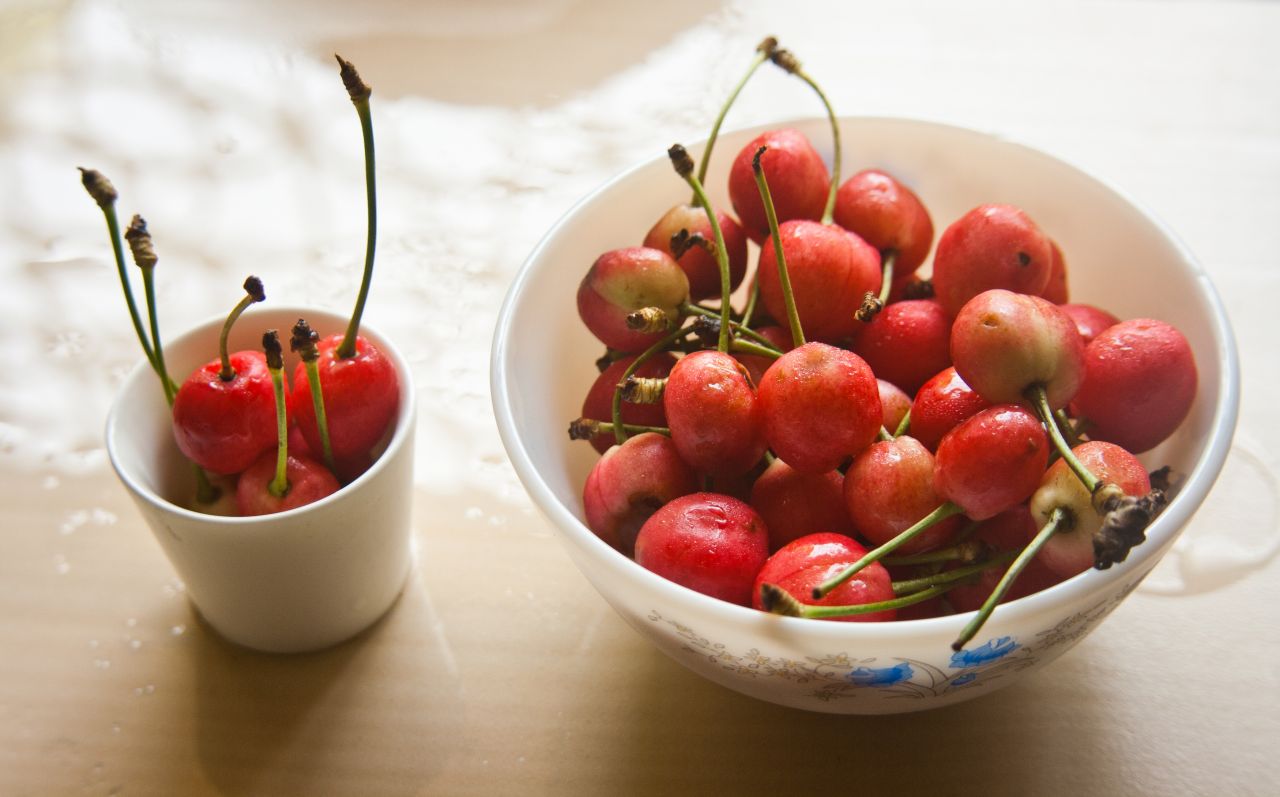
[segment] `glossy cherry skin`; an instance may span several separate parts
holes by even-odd
[[[758,387],[762,413],[764,437],[776,455],[796,470],[805,473],[823,473],[833,470],[872,443],[879,431],[883,417],[876,377],[864,361],[852,352],[822,343],[808,343],[786,353],[769,368]]]
[[[663,402],[672,439],[682,458],[700,472],[718,476],[734,476],[750,470],[762,457],[766,448],[761,407],[744,367],[732,357],[719,351],[704,350],[682,357],[671,370],[663,396]]]
[[[1132,319],[1115,325],[1098,334],[1084,350],[1084,379],[1072,408],[1090,423],[1089,437],[1116,443],[1132,453],[1141,453],[1155,447],[1175,431],[1189,412],[1195,397],[1198,379],[1194,357],[1187,339],[1172,325],[1154,319]]]
[[[319,357],[316,363],[323,396],[330,439],[338,476],[349,482],[372,463],[371,453],[392,428],[399,405],[399,378],[394,364],[382,351],[363,337],[356,337],[356,354],[347,358],[338,357],[337,350],[343,339],[343,335],[332,335],[318,342]],[[307,371],[303,363],[298,363],[292,382],[292,404],[298,425],[312,453],[323,452]]]
[[[1037,488],[1047,466],[1050,444],[1041,422],[1024,407],[1003,403],[981,411],[954,428],[939,443],[935,458],[934,488],[941,497],[960,506],[964,514],[974,520],[985,520],[1028,499]]]
[[[1038,529],[1026,504],[1022,503],[981,523],[974,537],[989,546],[996,553],[1022,550],[1035,535]],[[1008,568],[1008,564],[984,569],[975,581],[958,584],[946,593],[947,600],[957,612],[975,611],[980,608],[994,589]],[[1047,568],[1037,557],[1028,563],[1000,602],[1005,603],[1045,589],[1063,580]],[[963,562],[947,566],[947,570],[965,566]]]
[[[859,335],[855,350],[868,364],[879,378],[888,380],[912,395],[931,377],[951,365],[950,340],[952,326],[951,319],[939,303],[933,300],[907,300],[886,305]]]
[[[761,610],[760,586],[767,582],[784,590],[802,604],[824,606],[841,606],[877,603],[894,599],[890,575],[880,562],[872,563],[821,599],[813,599],[813,589],[828,579],[836,576],[863,556],[868,550],[850,537],[833,533],[815,533],[795,540],[774,553],[758,572],[752,593],[752,606]],[[828,619],[846,622],[876,622],[895,620],[896,610],[890,610]]]
[[[626,322],[627,315],[648,307],[656,307],[664,311],[673,321],[679,318],[679,306],[689,299],[689,282],[684,270],[664,251],[647,247],[629,247],[608,251],[597,258],[579,285],[576,301],[580,318],[591,332],[608,347],[624,352],[639,353],[663,337],[663,332],[646,333],[628,329]]]
[[[584,511],[588,528],[604,541],[627,556],[634,555],[635,538],[644,522],[659,508],[674,499],[698,491],[698,479],[693,469],[680,458],[671,439],[656,433],[644,433],[628,438],[624,443],[610,447],[589,473],[584,486]]]
[[[760,160],[762,170],[767,181],[777,220],[780,224],[793,219],[817,220],[821,218],[828,196],[831,178],[825,162],[805,136],[795,129],[780,129],[762,133],[741,149],[731,164],[728,181],[728,190],[732,205],[747,235],[758,244],[763,242],[770,234],[768,221],[753,170],[753,159],[760,146],[768,147]]]
[[[182,384],[175,398],[172,410],[172,424],[176,444],[183,454],[209,472],[227,475],[239,473],[251,465],[264,450],[275,449],[277,441],[276,407],[271,377],[263,353],[256,351],[233,352],[228,358],[236,375],[228,382],[220,378],[221,360],[213,360],[196,369]]]
[[[641,527],[635,541],[635,559],[641,566],[678,584],[706,595],[744,606],[750,605],[755,577],[768,557],[768,532],[762,519],[749,505],[733,497],[703,492],[677,498],[657,510]]]
[[[948,367],[927,381],[916,394],[911,409],[910,434],[931,450],[935,450],[944,435],[959,424],[992,404],[966,384],[953,367]]]
[[[1039,297],[993,288],[970,300],[956,317],[952,330],[950,350],[954,367],[967,384],[991,403],[1012,403],[1027,401],[1027,389],[1034,385],[1043,386],[1051,409],[1064,408],[1079,388],[1084,376],[1084,348],[1074,323],[1061,309]]]
[[[854,315],[868,292],[878,293],[881,280],[880,252],[856,235],[836,226],[798,219],[780,224],[779,233],[797,311],[806,339],[838,343],[853,334],[863,324]],[[771,238],[762,244],[757,274],[760,288],[760,302],[771,317],[790,330],[774,246]]]
[[[1106,310],[1088,304],[1060,304],[1060,309],[1071,318],[1080,334],[1083,343],[1086,347],[1098,334],[1120,322],[1118,318]]]
[[[927,210],[916,194],[892,176],[880,170],[869,169],[853,174],[838,189],[833,218],[840,226],[857,234],[881,252],[892,250],[897,253],[894,268],[894,282],[899,283],[909,278],[925,260],[932,246],[934,229]]]
[[[1039,295],[1047,285],[1052,267],[1052,248],[1049,239],[1025,212],[1009,205],[982,205],[970,211],[948,227],[939,238],[933,265],[933,282],[937,299],[953,317],[966,302],[983,291],[1000,288],[1019,293]]]
[[[850,516],[858,533],[874,546],[886,543],[938,508],[944,502],[934,488],[935,457],[918,441],[906,435],[891,440],[875,442],[855,458],[845,475],[843,491]],[[906,556],[944,546],[960,528],[962,518],[954,516],[934,525],[899,547],[896,552]]]
[[[1094,535],[1101,529],[1103,519],[1093,507],[1091,495],[1065,461],[1058,459],[1044,474],[1041,484],[1030,500],[1031,513],[1040,527],[1048,521],[1055,508],[1063,507],[1070,513],[1067,526],[1054,534],[1039,551],[1037,558],[1050,570],[1065,579],[1092,567],[1095,558],[1093,542]],[[1097,479],[1117,485],[1129,496],[1143,496],[1151,490],[1149,476],[1141,462],[1132,454],[1117,445],[1100,441],[1089,441],[1072,449],[1077,458]]]
[[[750,503],[763,518],[769,531],[770,550],[775,551],[799,537],[822,531],[851,536],[854,532],[844,500],[843,489],[844,477],[836,470],[814,474],[799,473],[780,459],[775,459],[754,483],[750,496]]]
[[[581,414],[583,418],[612,422],[612,402],[615,388],[622,375],[635,359],[632,355],[611,363],[594,381],[583,402]],[[665,427],[667,422],[663,403],[643,404],[622,401],[621,414],[624,423],[646,426]],[[645,361],[636,369],[635,376],[646,378],[665,378],[677,360],[672,355],[664,352]],[[602,454],[616,441],[611,431],[593,437],[590,444]]]
[[[304,455],[289,454],[286,463],[286,479],[289,487],[283,496],[277,497],[271,494],[268,488],[276,473],[276,451],[270,451],[263,454],[239,476],[236,488],[236,502],[238,513],[243,516],[263,515],[286,511],[313,503],[338,491],[340,485],[336,477],[320,463]]]
[[[671,254],[671,239],[683,229],[690,234],[699,234],[710,243],[715,244],[715,237],[705,209],[687,204],[672,206],[650,230],[643,241],[644,246]],[[722,289],[718,262],[715,254],[700,246],[692,246],[676,261],[688,277],[690,298],[693,302],[720,296]],[[746,273],[748,254],[746,233],[736,219],[718,210],[716,216],[723,237],[728,260],[731,291],[737,288]]]

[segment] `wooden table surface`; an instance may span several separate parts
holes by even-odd
[[[1280,4],[1260,2],[710,2],[589,3],[578,0],[247,4],[9,0],[0,4],[0,173],[5,185],[0,235],[0,330],[8,361],[0,386],[0,795],[799,793],[814,791],[911,794],[1275,794],[1280,787],[1280,656],[1277,463],[1280,435],[1274,301],[1280,294]],[[651,647],[621,622],[578,573],[515,479],[496,434],[487,390],[488,348],[499,301],[527,251],[573,201],[622,168],[705,134],[716,108],[766,33],[796,52],[844,114],[913,116],[993,131],[1035,146],[1106,178],[1166,222],[1202,260],[1229,310],[1244,363],[1238,447],[1179,550],[1096,632],[1053,665],[985,698],[936,712],[883,718],[821,716],[759,703],[703,681]],[[98,214],[79,186],[75,166],[101,168],[120,188],[122,212],[146,214],[157,238],[162,327],[171,332],[231,308],[245,272],[262,273],[270,295],[345,310],[353,298],[364,230],[358,127],[330,61],[335,50],[356,63],[373,87],[383,213],[379,268],[368,315],[408,353],[421,392],[414,516],[416,570],[396,607],[365,635],[321,654],[261,655],[225,643],[197,619],[178,580],[105,460],[101,430],[115,385],[137,356]],[[728,120],[733,127],[822,112],[813,96],[784,75],[760,73]]]

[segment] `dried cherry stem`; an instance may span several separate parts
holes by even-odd
[[[1074,454],[1070,446],[1064,438],[1048,402],[1044,386],[1040,384],[1034,384],[1025,391],[1046,429],[1057,451],[1091,494],[1096,494],[1103,484]]]
[[[930,587],[944,585],[953,586],[968,579],[981,572],[996,566],[1010,562],[1018,553],[1014,551],[1005,551],[997,554],[986,560],[960,567],[953,570],[921,577],[892,582],[892,587],[895,594],[908,594]]]
[[[122,239],[115,204],[118,197],[117,191],[108,179],[96,170],[79,167],[82,184],[101,209],[106,222],[118,273],[131,321],[146,358],[158,375],[160,374],[153,349],[145,331],[133,294],[124,259]]]
[[[611,421],[583,418],[576,419],[570,423],[568,431],[571,440],[590,440],[597,436],[612,432],[613,426]],[[666,427],[631,424],[624,424],[623,428],[629,434],[655,433],[670,437],[670,429]]]
[[[798,347],[804,344],[805,340],[794,297],[781,241],[778,230],[778,223],[775,209],[761,163],[761,157],[768,148],[762,145],[754,154],[752,162],[753,173],[765,210],[779,275],[780,283],[792,337],[793,347]]]
[[[756,54],[747,70],[733,89],[723,104],[712,126],[698,169],[697,178],[700,183],[705,183],[706,176],[711,158],[712,151],[717,140],[720,128],[728,112],[751,77],[762,64],[769,59],[778,46],[776,37],[770,36],[762,40],[755,50]],[[695,191],[693,204],[697,205],[699,200]]]
[[[890,249],[882,253],[882,284],[878,296],[868,291],[865,295],[862,304],[855,313],[855,318],[867,324],[874,319],[888,302],[892,284],[897,256],[896,250]]]
[[[952,585],[940,585],[889,600],[871,603],[841,606],[818,606],[803,604],[790,594],[781,588],[768,582],[761,584],[761,603],[764,610],[771,613],[786,616],[819,619],[851,616],[898,609],[926,601],[947,591]]]
[[[299,319],[292,328],[291,341],[291,350],[299,355],[303,362],[306,371],[319,433],[321,439],[324,464],[332,471],[335,467],[318,367],[316,364],[319,354],[316,344],[319,336],[304,319]]]
[[[148,312],[152,345],[152,365],[160,378],[167,402],[172,407],[177,391],[177,387],[168,374],[159,333],[154,288],[154,268],[158,261],[145,220],[135,213],[124,236],[128,244],[135,263],[142,273],[144,286],[144,295]]]
[[[693,162],[686,149],[681,144],[675,144],[667,151],[676,171],[688,184],[693,191],[699,205],[704,208],[714,237],[715,255],[719,272],[721,288],[721,306],[720,317],[721,325],[717,350],[723,353],[728,353],[730,338],[731,309],[730,304],[731,282],[727,252],[722,229],[713,207],[698,177],[693,174]]]
[[[621,417],[622,392],[627,382],[635,373],[642,364],[663,351],[692,332],[689,327],[683,327],[672,332],[660,339],[639,355],[632,362],[622,373],[614,390],[611,407],[611,417],[616,443],[620,445],[627,440],[628,435]]]
[[[251,305],[266,300],[263,283],[258,277],[251,275],[242,284],[246,294],[230,312],[221,329],[219,340],[219,352],[221,364],[218,377],[225,382],[233,381],[236,374],[230,362],[228,347],[228,339],[232,328],[242,313]]]
[[[828,225],[833,222],[834,212],[842,167],[842,145],[838,121],[833,108],[826,95],[814,79],[805,72],[795,55],[786,49],[774,49],[770,57],[774,64],[807,83],[816,93],[824,106],[830,123],[833,139],[833,174],[829,189],[827,202],[820,222]]]
[[[813,599],[820,599],[831,591],[847,581],[867,566],[887,556],[887,555],[929,528],[963,511],[959,506],[949,501],[942,504],[919,521],[890,540],[867,553],[843,571],[813,589]]]
[[[364,269],[356,304],[343,340],[336,350],[336,355],[343,360],[356,355],[356,339],[369,291],[373,272],[377,232],[377,216],[374,139],[369,101],[372,89],[363,82],[353,64],[334,54],[340,66],[340,75],[361,122],[364,151],[367,215],[367,237]]]
[[[893,437],[897,438],[905,435],[909,432],[911,419],[910,409],[909,408],[896,428],[893,433]]]
[[[1049,538],[1068,522],[1069,514],[1065,507],[1058,506],[1052,511],[1048,521],[1026,547],[1021,551],[973,618],[969,621],[951,646],[954,651],[960,651],[978,632],[1007,593],[1022,571],[1037,554]]]
[[[277,498],[281,498],[288,492],[287,467],[288,454],[287,447],[288,434],[283,376],[283,358],[277,330],[271,329],[264,334],[262,341],[267,365],[272,381],[277,420],[277,448],[276,469],[274,477],[268,485],[268,493]]]

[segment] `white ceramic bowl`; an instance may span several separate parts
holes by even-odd
[[[1191,342],[1199,370],[1200,390],[1189,416],[1173,437],[1142,458],[1151,467],[1167,464],[1186,478],[1181,490],[1125,562],[1106,571],[1089,571],[1042,592],[999,607],[968,648],[954,655],[949,646],[971,615],[877,624],[846,624],[773,616],[706,597],[650,573],[603,543],[582,523],[581,488],[596,455],[591,446],[567,439],[566,426],[578,414],[602,347],[582,325],[575,311],[575,287],[595,258],[605,250],[639,243],[650,225],[671,205],[688,200],[688,192],[664,156],[629,170],[582,200],[554,226],[525,262],[502,306],[493,344],[491,381],[496,417],[509,455],[529,494],[558,530],[577,566],[629,624],[680,663],[717,683],[767,701],[818,711],[867,714],[913,711],[955,703],[993,690],[1055,659],[1097,625],[1150,571],[1206,497],[1230,447],[1238,409],[1238,363],[1233,337],[1220,300],[1201,266],[1165,227],[1115,190],[1078,169],[1030,148],[979,132],[926,122],[883,118],[843,119],[844,177],[869,166],[885,169],[913,188],[929,208],[938,231],[979,203],[1010,203],[1024,208],[1062,247],[1069,265],[1071,301],[1099,304],[1122,318],[1149,316],[1174,322]],[[729,210],[725,187],[729,160],[760,128],[728,134],[717,143],[708,182],[713,204]],[[830,133],[824,118],[772,125],[798,127],[829,158]]]

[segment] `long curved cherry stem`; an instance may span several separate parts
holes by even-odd
[[[714,238],[716,258],[719,272],[721,289],[721,308],[720,317],[721,325],[717,347],[718,351],[725,353],[729,351],[731,315],[730,297],[731,293],[731,281],[727,251],[722,229],[712,205],[699,178],[693,174],[693,162],[686,149],[681,144],[676,144],[668,149],[668,154],[678,174],[683,178],[693,191],[699,205],[705,209]]]
[[[1075,455],[1059,428],[1053,412],[1050,407],[1044,385],[1036,384],[1027,389],[1027,397],[1031,400],[1057,451],[1091,494],[1095,494],[1102,483]]]
[[[283,378],[283,363],[282,350],[277,331],[273,329],[265,333],[262,340],[268,369],[271,376],[277,420],[277,454],[275,474],[268,486],[268,493],[277,498],[281,498],[288,492],[289,484],[287,479],[288,443],[287,417]]]
[[[263,285],[260,279],[251,275],[246,280],[243,285],[246,294],[231,311],[226,319],[220,332],[219,343],[219,353],[221,365],[219,373],[220,380],[227,382],[232,381],[236,375],[230,361],[228,345],[229,335],[235,323],[246,309],[254,303],[264,301],[265,297]]]
[[[1002,564],[1008,563],[1016,557],[1017,551],[1007,551],[994,555],[989,559],[952,570],[913,579],[891,582],[895,594],[908,594],[923,589],[944,584],[953,586],[983,571]]]
[[[161,338],[159,333],[154,284],[154,269],[158,261],[145,220],[135,213],[124,236],[128,244],[135,263],[142,272],[144,287],[144,295],[148,313],[152,345],[153,367],[161,381],[167,403],[172,407],[178,388],[168,374],[164,358]]]
[[[952,645],[953,651],[958,651],[974,637],[981,628],[1023,570],[1036,555],[1050,537],[1056,532],[1068,515],[1064,507],[1056,507],[1052,512],[1048,521],[1031,541],[1018,555],[976,614],[965,627]]]
[[[767,582],[761,585],[762,606],[768,612],[785,616],[820,619],[853,616],[897,609],[923,602],[946,592],[954,585],[948,584],[933,587],[889,600],[863,604],[839,606],[819,606],[804,604],[781,588]]]
[[[827,202],[820,222],[828,225],[833,222],[834,212],[842,167],[842,147],[839,124],[833,108],[826,95],[816,81],[804,71],[795,55],[787,50],[779,48],[772,53],[771,59],[774,63],[789,73],[798,77],[810,86],[819,97],[827,113],[833,135],[833,174],[830,184]]]
[[[600,435],[613,432],[613,422],[582,417],[571,422],[569,428],[569,437],[573,440],[588,440]],[[629,434],[655,433],[670,437],[670,429],[667,427],[630,424],[623,423],[623,429]]]
[[[919,521],[887,542],[870,551],[843,571],[824,582],[813,590],[813,599],[820,599],[855,575],[867,566],[883,558],[899,547],[934,525],[963,511],[957,504],[948,501],[942,504]]]
[[[767,181],[761,163],[761,156],[769,148],[762,146],[754,154],[752,162],[753,174],[765,210],[777,265],[780,283],[792,337],[793,347],[798,347],[804,344],[805,340],[793,293],[780,236],[776,213]]]
[[[723,104],[712,126],[697,172],[697,178],[701,184],[705,182],[713,148],[717,140],[719,132],[726,115],[749,80],[758,68],[769,59],[778,44],[776,37],[769,36],[762,40],[755,50],[756,54],[747,70],[733,89]],[[696,192],[692,200],[695,205],[699,202]]]
[[[616,443],[620,445],[626,441],[628,437],[621,415],[622,391],[628,379],[635,374],[640,365],[668,348],[691,333],[692,329],[688,327],[683,327],[673,331],[656,342],[635,358],[619,377],[614,389],[611,406],[611,417]]]
[[[359,116],[362,130],[365,170],[367,217],[367,237],[364,269],[356,304],[343,340],[336,350],[336,355],[343,360],[356,354],[356,339],[370,288],[376,248],[377,226],[377,213],[374,139],[369,101],[371,90],[362,80],[353,65],[335,54],[340,67],[340,75]]]
[[[299,319],[292,328],[291,350],[298,353],[304,364],[322,446],[322,454],[324,463],[331,471],[335,469],[335,463],[329,431],[322,388],[318,368],[316,364],[319,354],[316,344],[319,336],[304,319]]]
[[[745,307],[740,322],[744,329],[750,329],[750,324],[754,316],[755,311],[758,305],[760,293],[759,280],[753,280],[750,289]]]

